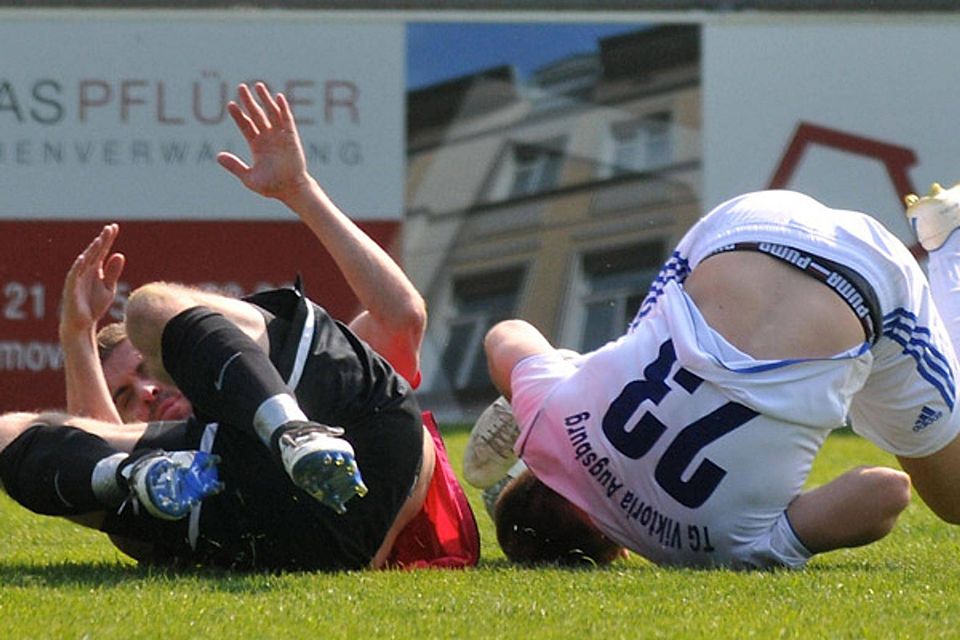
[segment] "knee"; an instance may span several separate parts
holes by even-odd
[[[151,282],[135,289],[129,296],[126,308],[126,318],[138,321],[147,321],[161,317],[163,309],[169,307],[176,296],[172,285],[162,282]]]
[[[142,352],[158,349],[164,325],[179,312],[193,304],[182,287],[164,282],[152,282],[137,288],[129,296],[125,313],[125,328],[132,343]]]
[[[891,496],[891,506],[899,513],[906,509],[910,503],[912,495],[912,487],[909,475],[903,472],[892,469],[886,469],[883,481],[884,485]]]

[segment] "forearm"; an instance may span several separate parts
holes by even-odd
[[[118,424],[122,422],[110,395],[100,364],[96,340],[95,328],[81,329],[60,327],[60,340],[63,353],[63,366],[66,388],[67,412],[73,415],[84,416]]]
[[[282,201],[303,221],[328,251],[363,307],[363,311],[350,322],[351,329],[390,362],[401,374],[413,382],[419,372],[419,353],[426,322],[426,308],[422,297],[393,259],[342,212],[308,173],[299,134],[288,102],[282,94],[272,96],[264,83],[257,83],[252,91],[245,83],[238,87],[238,101],[228,104],[229,112],[250,147],[254,162],[250,166],[231,152],[221,152],[217,161],[253,192]]]
[[[360,303],[382,330],[397,334],[408,335],[418,350],[426,320],[426,308],[422,297],[396,262],[371,238],[367,235],[335,205],[315,181],[311,179],[284,203],[297,214],[331,254]]]

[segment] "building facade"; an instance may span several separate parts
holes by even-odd
[[[428,301],[431,317],[423,360],[423,402],[447,420],[468,419],[495,397],[482,350],[482,336],[498,319],[521,317],[539,327],[555,344],[580,351],[593,349],[623,332],[663,261],[681,235],[701,215],[701,130],[700,36],[698,26],[665,24],[600,40],[597,55],[581,55],[554,62],[523,81],[511,67],[496,68],[413,92],[408,97],[408,150],[407,207],[404,228],[404,265]]]

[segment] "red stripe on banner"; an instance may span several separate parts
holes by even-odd
[[[358,310],[357,301],[328,253],[299,221],[230,221],[122,221],[119,237],[113,250],[126,254],[127,260],[112,318],[120,319],[122,304],[130,290],[149,281],[162,280],[217,287],[239,295],[265,288],[291,283],[299,272],[303,277],[307,294],[338,318],[349,320]],[[57,330],[58,312],[64,277],[71,263],[107,221],[44,221],[0,220],[0,411],[63,407],[65,400]],[[394,256],[400,221],[364,221],[357,223]]]

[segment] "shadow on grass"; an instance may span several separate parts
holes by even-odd
[[[149,571],[134,565],[125,565],[117,563],[77,562],[65,562],[46,564],[15,562],[0,562],[0,587],[19,587],[42,586],[58,587],[69,586],[108,586],[120,584],[135,580],[140,580],[149,575]]]
[[[220,569],[177,569],[94,562],[65,562],[46,564],[8,562],[0,564],[0,588],[106,589],[142,583],[157,584],[185,579],[214,591],[236,593],[255,593],[273,591],[276,587],[276,577],[310,575],[310,572],[296,573],[245,572]],[[836,574],[840,576],[882,574],[897,574],[903,571],[903,564],[893,559],[887,561],[829,560],[820,560],[800,571],[781,568],[757,571],[733,571],[726,569],[663,567],[642,561],[616,562],[605,567],[548,565],[523,567],[501,558],[482,561],[476,570],[482,573],[515,572],[580,574],[589,573],[614,573],[620,575],[661,574],[695,575],[728,574],[747,576],[758,573],[799,577],[805,575],[810,579],[824,578]],[[317,572],[318,576],[333,576],[338,574],[326,574]]]
[[[282,575],[306,575],[294,573],[231,571],[226,569],[198,568],[178,568],[99,562],[64,562],[47,564],[16,562],[0,562],[0,590],[11,587],[90,588],[116,587],[138,583],[161,583],[183,579],[198,583],[217,591],[252,593],[268,591],[274,587],[273,580]]]
[[[863,574],[898,573],[904,570],[903,562],[896,558],[881,560],[875,558],[868,560],[845,559],[838,557],[834,559],[828,556],[816,556],[816,560],[802,569],[791,569],[784,567],[774,567],[766,569],[747,569],[739,570],[722,567],[696,567],[660,566],[645,560],[638,556],[632,556],[628,561],[618,561],[603,567],[596,567],[585,564],[577,566],[564,566],[553,564],[534,566],[523,566],[512,563],[504,558],[486,559],[482,560],[478,568],[482,570],[499,571],[528,571],[535,572],[545,570],[576,573],[591,572],[604,572],[637,574],[666,573],[697,575],[718,574],[722,573],[747,576],[753,574],[759,574],[793,576],[825,576],[833,573],[844,574],[858,573]]]

